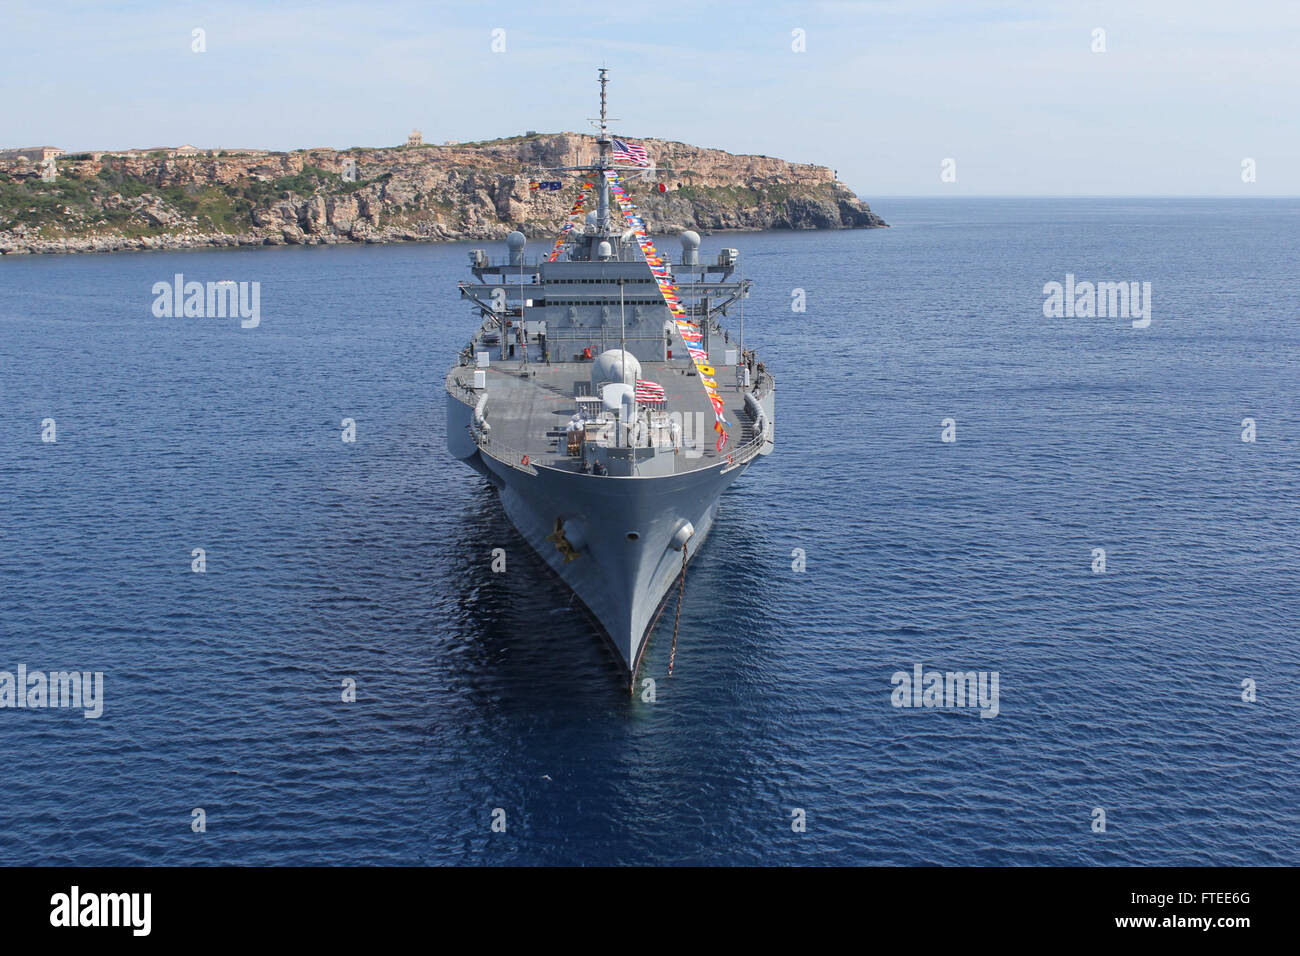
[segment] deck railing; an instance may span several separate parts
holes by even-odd
[[[723,470],[724,472],[747,463],[757,456],[767,441],[767,437],[765,431],[756,435],[744,444],[729,453],[724,450],[723,454],[728,455],[728,464]]]
[[[452,395],[472,408],[476,405],[479,397],[479,391],[467,383],[454,371],[448,377],[448,382],[455,387],[456,391]]]
[[[528,454],[521,450],[492,438],[472,424],[466,427],[480,450],[502,463],[531,475],[538,475],[537,470]]]

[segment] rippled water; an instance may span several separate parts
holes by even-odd
[[[657,679],[657,703],[629,699],[602,644],[501,515],[493,491],[444,452],[443,372],[475,323],[454,293],[469,247],[461,244],[27,258],[0,261],[0,668],[103,670],[107,703],[99,721],[65,710],[0,710],[0,853],[8,863],[1300,863],[1297,469],[1300,459],[1297,202],[901,200],[876,204],[891,231],[711,236],[703,251],[738,246],[756,289],[746,308],[746,336],[778,376],[777,451],[737,483],[688,577],[674,677],[667,679],[671,614],[648,650],[643,674]],[[190,279],[262,282],[262,326],[242,331],[234,320],[153,318],[151,285],[179,271]],[[1044,319],[1042,285],[1066,276],[1153,283],[1153,325],[1140,332],[1119,319]],[[914,666],[1000,673],[1000,716],[891,707],[891,674]],[[490,574],[491,548],[508,550],[508,574]],[[190,572],[191,549],[206,548],[207,574]],[[357,420],[357,443],[339,441],[342,418]],[[1257,419],[1258,442],[1240,441],[1242,418]],[[57,444],[40,442],[42,419],[56,419]],[[1091,573],[1094,547],[1107,549],[1107,573]],[[807,811],[807,833],[791,832],[791,809]],[[956,419],[957,442],[940,442],[942,419]],[[1091,832],[1093,808],[1107,811],[1107,833]],[[806,289],[808,312],[791,312],[793,289]],[[506,833],[489,830],[494,807],[506,810]],[[190,831],[195,807],[206,810],[207,833]],[[340,701],[343,679],[356,680],[357,702]],[[806,550],[807,572],[791,571],[793,548]],[[1258,701],[1241,701],[1246,678],[1257,682]]]

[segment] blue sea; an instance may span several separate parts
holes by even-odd
[[[1300,493],[1299,201],[1283,200],[893,200],[874,202],[891,230],[708,235],[702,252],[736,246],[755,289],[745,308],[745,338],[777,376],[777,447],[727,493],[715,531],[688,571],[673,676],[667,676],[673,614],[665,614],[643,663],[656,700],[630,695],[592,627],[504,518],[492,489],[445,451],[443,375],[477,322],[455,292],[474,243],[21,257],[0,260],[0,670],[103,672],[103,716],[72,709],[0,709],[0,858],[9,864],[1300,864]],[[261,283],[260,320],[154,317],[152,286],[174,277]],[[1151,282],[1151,325],[1137,330],[1126,317],[1044,317],[1045,283]],[[895,673],[996,671],[999,710],[894,707]],[[507,573],[491,573],[492,549],[506,549]],[[340,440],[344,418],[356,421],[355,443]]]

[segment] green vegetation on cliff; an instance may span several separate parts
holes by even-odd
[[[0,232],[20,225],[49,238],[115,231],[131,236],[166,235],[183,219],[200,230],[234,234],[248,230],[253,210],[272,202],[303,197],[347,195],[386,179],[388,175],[352,182],[343,181],[339,175],[316,166],[305,166],[299,173],[270,180],[246,180],[221,184],[155,185],[107,166],[88,178],[61,177],[49,183],[35,177],[21,182],[0,182]],[[130,202],[147,196],[153,203]]]

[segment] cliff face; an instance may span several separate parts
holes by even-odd
[[[26,161],[0,161],[0,253],[98,251],[144,248],[499,238],[516,228],[531,236],[553,236],[564,221],[575,194],[571,178],[559,192],[529,189],[530,180],[558,179],[545,168],[589,162],[597,152],[593,136],[567,133],[525,136],[477,144],[197,156],[92,154],[58,160],[56,180],[42,181],[39,167]],[[645,143],[657,165],[655,180],[629,182],[629,191],[653,233],[668,234],[683,230],[860,228],[886,225],[826,168],[759,156],[746,156],[651,139]]]

